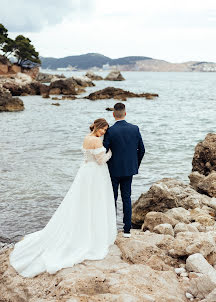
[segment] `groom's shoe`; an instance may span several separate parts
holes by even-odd
[[[129,233],[125,233],[124,231],[123,237],[126,238],[130,238],[131,236],[131,234]]]

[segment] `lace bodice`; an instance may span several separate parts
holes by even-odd
[[[100,165],[102,165],[104,164],[111,158],[112,154],[111,150],[109,150],[106,154],[106,148],[104,147],[102,147],[94,149],[86,149],[82,147],[82,149],[84,156],[84,161],[85,163],[92,162],[96,162]]]

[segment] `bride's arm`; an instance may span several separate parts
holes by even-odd
[[[111,150],[109,148],[109,150],[106,154],[106,151],[104,150],[102,142],[98,140],[95,144],[94,155],[96,160],[99,165],[101,165],[105,163],[111,158],[112,154]]]
[[[105,163],[111,158],[112,154],[111,150],[109,149],[110,150],[106,153],[105,149],[104,151],[98,150],[99,153],[97,153],[97,148],[95,151],[95,158],[98,164],[101,165]]]

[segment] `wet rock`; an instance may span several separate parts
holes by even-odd
[[[71,95],[64,95],[63,97],[62,95],[62,100],[74,100],[77,98],[75,96]]]
[[[108,87],[103,89],[92,93],[85,97],[86,98],[91,100],[108,99],[115,99],[124,101],[128,98],[139,98],[137,97],[147,98],[145,97],[151,94],[147,93],[138,94],[118,88],[110,87]],[[155,94],[152,94],[152,95],[157,97],[159,95]]]
[[[76,83],[73,79],[69,78],[65,79],[62,79],[54,81],[50,84],[49,89],[49,93],[52,94],[56,94],[75,95],[76,93],[76,92],[75,88],[77,84]]]
[[[47,86],[36,81],[33,81],[30,76],[26,75],[25,74],[26,77],[31,79],[31,82],[30,80],[28,84],[27,81],[21,82],[22,80],[15,78],[14,80],[8,80],[3,83],[3,87],[7,89],[11,92],[12,96],[20,96],[25,94],[26,95],[40,95],[48,92],[48,88]]]
[[[195,151],[192,163],[192,172],[196,171],[206,176],[210,174],[212,171],[216,171],[216,134],[212,133],[209,133],[205,138],[205,140],[197,144],[196,148],[195,146]]]
[[[1,86],[0,87],[0,112],[7,111],[5,112],[10,112],[23,111],[24,109],[24,105],[22,100],[18,98],[13,98],[10,92],[6,89]]]
[[[85,76],[91,79],[92,80],[103,80],[103,77],[100,76],[95,74],[93,71],[88,71]]]
[[[52,95],[60,95],[61,93],[61,89],[59,88],[52,88],[49,90],[49,94]]]
[[[42,96],[42,98],[50,98],[49,93],[43,93]]]
[[[165,178],[153,184],[147,192],[141,195],[137,201],[132,205],[132,222],[134,226],[141,227],[144,221],[145,217],[147,213],[152,211],[157,212],[165,212],[169,210],[169,209],[181,207],[186,209],[186,210],[195,208],[200,207],[204,204],[208,204],[210,198],[197,192],[189,186],[175,179]],[[179,214],[180,222],[182,219],[182,215]],[[188,216],[186,214],[185,219],[187,220]],[[171,216],[175,214],[170,213]]]
[[[114,108],[111,108],[107,107],[106,110],[109,111],[114,111]]]
[[[48,86],[36,81],[32,81],[28,86],[30,90],[30,94],[33,95],[39,95],[48,94],[49,90]]]
[[[24,85],[19,85],[14,82],[7,82],[3,84],[3,87],[7,89],[11,92],[12,96],[20,96],[25,93],[26,95],[27,93],[27,95],[31,93],[31,91],[28,85],[22,86]]]
[[[104,80],[113,81],[121,81],[125,80],[123,76],[121,75],[120,71],[115,70],[117,71],[112,71],[106,76]]]

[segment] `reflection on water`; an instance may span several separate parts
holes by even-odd
[[[0,236],[16,240],[21,235],[41,229],[48,221],[64,197],[74,178],[82,160],[81,146],[83,137],[88,133],[88,128],[94,119],[101,117],[106,118],[111,125],[114,121],[111,112],[106,112],[105,107],[113,107],[116,101],[108,100],[90,101],[85,99],[60,101],[61,107],[51,106],[52,99],[44,99],[39,96],[22,97],[26,108],[23,112],[11,113],[6,112],[0,114],[1,128],[1,155],[0,170],[1,174],[0,199]],[[134,202],[141,193],[147,191],[152,183],[164,177],[175,177],[187,182],[190,171],[194,148],[198,141],[203,140],[207,132],[215,132],[215,101],[216,90],[214,73],[168,73],[122,72],[127,81],[119,82],[110,82],[100,81],[96,82],[96,87],[87,88],[87,92],[81,96],[108,86],[113,86],[137,92],[150,92],[159,93],[160,97],[154,100],[136,99],[130,99],[126,102],[127,114],[127,121],[138,125],[142,134],[146,149],[146,153],[140,169],[140,173],[134,177],[132,196]],[[119,227],[122,220],[121,207],[121,202],[119,199],[119,212],[118,217]]]

